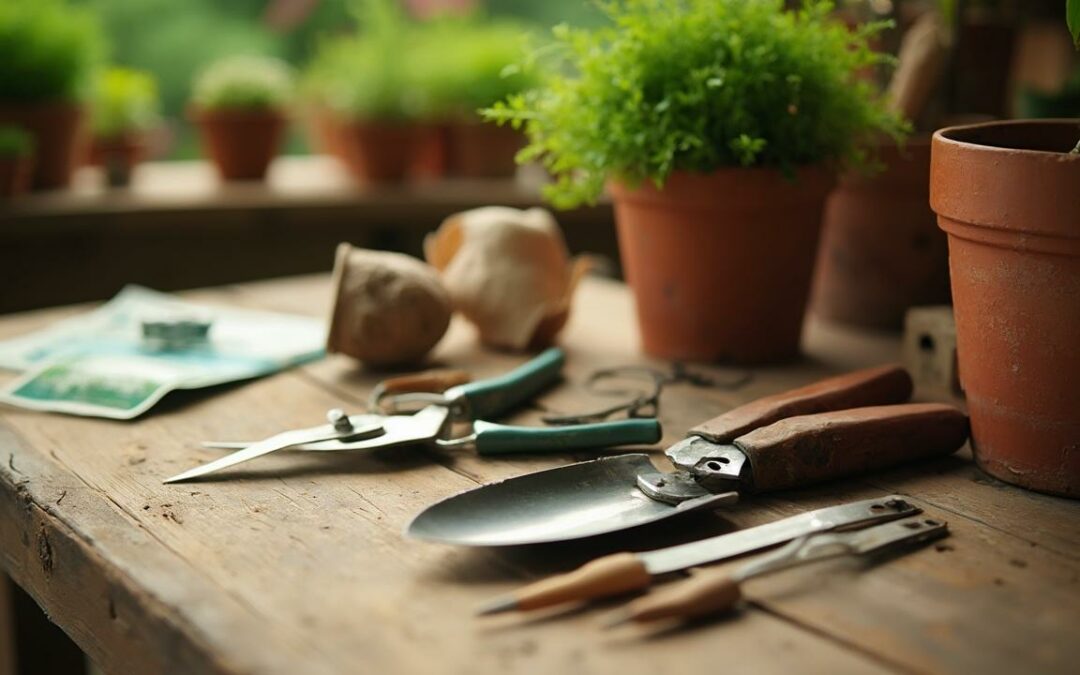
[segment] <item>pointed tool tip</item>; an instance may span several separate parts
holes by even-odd
[[[485,604],[476,610],[476,616],[485,616],[508,612],[518,609],[518,600],[512,596],[501,596]]]

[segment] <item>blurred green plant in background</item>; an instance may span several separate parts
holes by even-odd
[[[7,102],[35,102],[84,99],[89,95],[95,70],[101,64],[105,50],[105,41],[93,11],[75,10],[56,0],[1,0],[0,5],[0,64],[4,72],[0,80],[0,100]]]
[[[475,116],[477,110],[533,85],[536,81],[516,65],[525,58],[529,31],[524,24],[508,19],[489,19],[478,14],[467,16],[445,16],[422,22],[410,20],[393,0],[367,0],[356,4],[356,34],[334,36],[321,42],[307,69],[304,90],[309,101],[346,117],[372,119],[443,119]]]
[[[4,126],[0,125],[0,158],[10,159],[11,158],[23,157],[31,154],[33,150],[33,137],[20,127],[12,126]]]
[[[130,132],[145,131],[160,123],[160,102],[156,83],[152,74],[147,72],[128,68],[112,67],[100,71],[93,93],[91,109],[91,126],[95,137],[106,139],[118,137]]]
[[[293,68],[280,59],[266,56],[238,55],[223,58],[204,69],[195,79],[192,90],[192,103],[202,109],[282,109],[290,105],[293,99],[295,77]]]

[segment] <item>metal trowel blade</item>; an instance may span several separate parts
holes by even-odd
[[[637,488],[638,475],[657,472],[647,454],[637,453],[603,458],[523,475],[463,492],[430,506],[413,519],[407,529],[407,536],[445,543],[470,546],[505,546],[544,543],[576,539],[608,533],[655,522],[678,514],[729,504],[739,499],[736,492],[708,495],[682,503],[677,506],[649,498]]]

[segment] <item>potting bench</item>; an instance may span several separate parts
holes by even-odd
[[[426,504],[484,482],[570,461],[572,457],[479,458],[469,451],[397,449],[378,453],[312,457],[281,452],[212,481],[164,486],[161,479],[217,455],[198,446],[203,439],[254,437],[319,422],[328,407],[359,408],[378,376],[336,357],[250,383],[170,396],[142,420],[125,423],[3,409],[0,427],[0,564],[107,673],[533,672],[550,673],[830,672],[1073,673],[1080,657],[1080,503],[1022,491],[986,478],[972,464],[969,453],[875,475],[751,500],[724,512],[587,542],[513,550],[466,550],[404,539],[401,529]],[[644,549],[767,521],[812,507],[900,492],[932,517],[948,521],[953,536],[922,549],[867,565],[840,560],[749,582],[747,604],[736,616],[675,627],[603,631],[599,624],[612,603],[532,615],[473,619],[470,610],[496,594],[620,548]],[[750,382],[734,390],[672,385],[664,394],[661,416],[669,443],[692,425],[746,400],[851,368],[897,359],[899,340],[809,322],[803,362],[753,371]],[[588,280],[581,289],[563,343],[568,353],[567,382],[538,399],[547,409],[571,411],[603,402],[582,389],[583,378],[594,368],[645,361],[637,351],[629,293],[616,282]],[[191,299],[321,315],[330,304],[329,279],[320,275],[187,293]],[[457,322],[436,353],[437,361],[487,376],[515,366],[521,358],[480,350],[469,327]],[[0,337],[12,337],[83,309],[71,307],[0,318]],[[536,424],[539,411],[523,410],[515,421]],[[705,369],[722,378],[729,370]]]

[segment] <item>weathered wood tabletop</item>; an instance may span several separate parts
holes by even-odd
[[[170,396],[145,418],[129,424],[4,409],[0,430],[0,541],[2,566],[102,668],[115,673],[289,673],[376,672],[685,673],[723,668],[734,672],[1075,672],[1080,659],[1080,503],[1026,492],[990,480],[975,470],[968,453],[862,478],[752,500],[723,512],[582,543],[507,550],[468,550],[404,539],[401,530],[428,503],[481,483],[589,456],[481,459],[465,450],[413,450],[312,457],[279,452],[212,481],[165,486],[160,479],[218,455],[198,446],[203,439],[257,437],[318,422],[330,406],[359,407],[377,377],[341,357],[329,359],[250,383]],[[748,582],[748,604],[736,616],[677,628],[602,630],[599,623],[612,604],[482,620],[470,616],[478,603],[541,575],[568,570],[597,555],[624,548],[647,549],[842,501],[901,492],[933,517],[947,520],[953,535],[940,543],[872,566],[841,560]],[[750,383],[734,391],[675,385],[665,391],[661,416],[669,443],[689,427],[743,401],[839,371],[898,359],[898,341],[810,324],[804,361],[786,367],[756,370]],[[629,295],[619,284],[591,280],[583,286],[563,343],[568,353],[567,381],[515,419],[535,424],[539,407],[567,411],[603,402],[583,392],[582,379],[593,368],[644,361],[637,351]],[[321,315],[329,305],[329,279],[314,276],[189,293],[192,299]],[[456,322],[435,358],[485,377],[511,368],[522,359],[480,350],[468,326]],[[68,308],[5,317],[0,320],[0,339],[39,327],[77,310]]]

